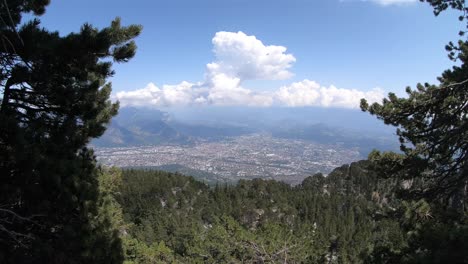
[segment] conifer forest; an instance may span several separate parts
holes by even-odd
[[[365,159],[340,166],[327,173],[311,173],[297,185],[264,178],[243,179],[233,182],[207,182],[192,175],[156,170],[151,168],[109,167],[98,162],[91,141],[103,135],[119,109],[119,102],[114,99],[110,80],[122,70],[132,67],[132,60],[140,50],[137,46],[139,37],[146,33],[142,25],[130,24],[118,17],[108,22],[106,27],[97,27],[84,21],[79,31],[65,35],[44,26],[41,21],[56,1],[42,0],[1,0],[0,8],[0,263],[126,263],[461,263],[468,263],[468,63],[468,8],[464,0],[421,0],[420,6],[437,17],[455,13],[460,26],[458,40],[450,42],[440,52],[446,54],[452,66],[437,76],[438,84],[420,83],[407,88],[404,96],[390,92],[379,103],[361,98],[359,111],[392,128],[400,145],[400,151],[373,150]]]

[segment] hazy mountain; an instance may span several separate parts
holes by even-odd
[[[238,136],[255,133],[266,133],[278,138],[306,140],[324,144],[336,144],[351,148],[357,148],[364,157],[374,148],[385,150],[398,150],[398,143],[393,133],[393,129],[380,123],[373,117],[356,110],[312,108],[253,108],[219,107],[206,107],[187,109],[172,109],[168,112],[154,109],[145,108],[123,107],[113,120],[105,134],[97,140],[93,141],[93,145],[103,147],[152,145],[169,144],[190,144],[199,141],[215,141]]]
[[[290,123],[306,125],[323,124],[328,126],[351,130],[363,130],[367,133],[375,133],[391,135],[395,130],[368,114],[356,109],[348,109],[313,107],[296,107],[292,108],[280,107],[259,108],[253,107],[219,107],[211,106],[208,107],[172,109],[168,110],[171,114],[172,118],[184,123],[207,124],[221,124],[243,126],[253,129],[264,129],[269,130],[278,126],[290,125]]]
[[[380,133],[373,131],[367,131],[364,129],[349,129],[336,126],[332,126],[322,123],[308,125],[288,122],[284,121],[283,124],[271,130],[273,137],[292,139],[297,139],[318,142],[322,144],[336,144],[341,145],[347,148],[357,148],[362,156],[367,156],[373,149],[398,151],[398,143],[395,137],[387,133]]]
[[[164,112],[154,109],[142,109],[130,107],[124,107],[119,110],[119,114],[113,118],[107,130],[103,136],[98,139],[93,141],[92,144],[96,146],[103,147],[132,146],[167,144],[187,144],[192,142],[191,138],[179,132],[168,124],[168,114]]]
[[[189,135],[194,138],[211,141],[216,140],[221,140],[227,137],[234,137],[253,133],[258,132],[258,129],[251,128],[246,126],[237,125],[219,124],[205,124],[207,125],[199,124],[191,124],[179,122],[172,122],[171,125],[173,127],[178,131],[186,135]]]

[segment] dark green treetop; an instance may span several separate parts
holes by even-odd
[[[388,94],[381,104],[377,103],[369,105],[365,99],[361,100],[361,109],[370,113],[390,125],[397,127],[397,131],[401,144],[402,155],[394,153],[384,153],[374,152],[369,157],[375,161],[380,160],[380,164],[384,167],[383,172],[388,175],[398,175],[406,180],[415,179],[421,180],[424,184],[415,184],[419,187],[411,189],[413,195],[428,198],[453,197],[467,183],[468,177],[468,92],[468,68],[467,64],[468,56],[468,41],[460,40],[457,47],[452,43],[447,46],[450,58],[460,62],[460,65],[445,71],[439,79],[440,85],[418,84],[416,89],[406,88],[407,97],[398,97],[393,93]],[[436,0],[432,1],[425,1],[434,7],[434,13],[438,15],[449,7],[463,12],[460,20],[467,19],[465,1],[453,0]]]
[[[400,183],[395,185],[398,192],[399,204],[389,217],[398,221],[405,232],[406,245],[396,251],[384,246],[372,254],[371,259],[386,263],[466,263],[468,259],[465,248],[468,244],[466,208],[468,201],[467,196],[468,174],[468,41],[462,38],[457,45],[450,43],[445,47],[449,53],[449,58],[457,62],[457,65],[446,71],[438,78],[440,83],[436,86],[426,83],[417,85],[416,89],[406,88],[407,97],[398,97],[392,92],[380,103],[368,104],[366,100],[361,100],[361,109],[376,116],[387,124],[397,127],[397,134],[400,140],[402,153],[383,153],[375,151],[368,155],[379,175]],[[434,7],[434,13],[438,15],[449,7],[463,12],[459,19],[463,22],[467,17],[465,1],[447,0],[425,1]],[[463,36],[466,31],[461,31],[459,36]]]
[[[468,175],[468,123],[467,117],[468,109],[467,105],[468,101],[468,72],[465,65],[468,45],[462,44],[463,52],[459,57],[463,62],[462,66],[447,70],[440,79],[441,85],[418,84],[416,91],[407,87],[408,98],[399,98],[392,92],[382,103],[369,106],[364,99],[361,103],[361,107],[364,111],[368,111],[386,123],[398,127],[397,131],[401,144],[401,149],[405,155],[400,155],[389,153],[381,155],[377,151],[371,155],[371,159],[381,159],[395,162],[384,162],[386,174],[394,174],[398,173],[406,179],[411,179],[417,177],[423,178],[425,183],[418,192],[432,197],[443,196],[450,196],[466,183]]]
[[[56,32],[42,28],[38,19],[21,24],[21,14],[32,11],[38,15],[43,13],[48,1],[24,1],[2,1],[0,16],[0,86],[3,90],[0,114],[0,231],[0,263],[24,263],[33,262],[56,263],[80,263],[84,261],[111,263],[120,261],[122,253],[117,239],[109,240],[115,234],[110,234],[94,220],[97,213],[98,186],[96,162],[92,150],[85,148],[90,139],[100,136],[105,131],[106,125],[117,112],[119,104],[110,102],[111,84],[106,82],[107,78],[113,75],[112,62],[126,62],[134,56],[136,47],[133,39],[139,35],[142,26],[133,25],[125,27],[121,25],[120,19],[116,18],[109,27],[100,30],[88,24],[83,25],[79,32],[61,36]]]

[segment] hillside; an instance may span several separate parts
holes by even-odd
[[[158,110],[142,111],[132,107],[119,109],[119,114],[112,120],[105,133],[102,137],[93,141],[92,144],[98,147],[113,147],[136,146],[167,144],[187,144],[191,142],[190,137],[179,132],[168,124],[167,119],[167,114]]]
[[[384,214],[392,200],[389,193],[389,187],[378,180],[365,160],[337,168],[327,178],[319,174],[307,178],[299,185],[292,187],[284,183],[268,180],[241,180],[237,185],[217,185],[212,188],[190,177],[158,171],[123,170],[123,183],[117,199],[122,207],[125,221],[129,223],[125,240],[130,244],[131,260],[143,262],[147,256],[139,250],[143,247],[147,247],[155,259],[162,262],[185,263],[273,263],[287,261],[287,263],[322,263],[330,258],[339,263],[362,263],[370,260],[371,254],[383,246],[398,249],[404,245],[403,234],[396,221],[388,219],[380,220],[375,217],[377,213]]]
[[[0,0],[0,210],[0,264],[206,264],[369,264],[468,264],[468,2],[464,0],[443,0],[191,1],[96,1]]]

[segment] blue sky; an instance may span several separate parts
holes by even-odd
[[[115,66],[116,76],[112,78],[114,97],[120,99],[124,104],[164,106],[190,106],[207,104],[265,106],[275,105],[294,106],[356,107],[357,97],[364,96],[376,101],[384,93],[392,91],[402,95],[407,84],[413,86],[418,82],[435,82],[438,75],[453,64],[447,58],[444,46],[448,41],[457,39],[457,33],[463,26],[457,19],[457,13],[447,12],[436,18],[427,4],[409,0],[381,0],[370,1],[348,0],[205,0],[140,1],[83,0],[79,1],[53,1],[41,19],[45,28],[58,30],[62,34],[78,30],[85,21],[101,28],[108,25],[113,18],[121,16],[123,24],[141,24],[144,28],[141,36],[137,39],[138,51],[136,57],[128,63]],[[272,45],[284,47],[276,50]]]

